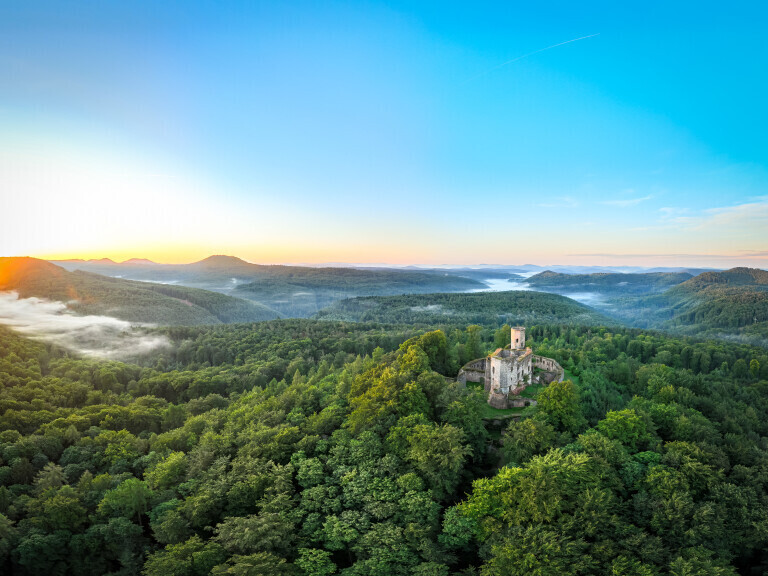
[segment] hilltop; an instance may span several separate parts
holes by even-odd
[[[768,343],[768,271],[741,267],[719,272],[705,272],[656,294],[617,294],[605,301],[602,310],[630,325],[642,328],[656,328],[690,335],[737,339],[761,345]]]
[[[670,317],[662,323],[662,327],[690,333],[713,335],[740,335],[748,339],[768,338],[768,271],[740,267],[721,272],[708,272],[683,283],[661,295],[659,299]]]
[[[235,322],[249,322],[278,318],[277,313],[261,305],[214,292],[191,288],[134,281],[104,276],[79,270],[72,272],[48,262],[32,258],[0,258],[0,290],[17,292],[21,298],[35,297],[66,303],[69,309],[79,314],[105,315],[132,322],[178,325],[213,324]]]
[[[531,287],[561,293],[588,291],[598,292],[602,294],[646,294],[660,292],[689,280],[693,277],[689,272],[623,273],[566,274],[548,270],[530,277],[526,281]]]

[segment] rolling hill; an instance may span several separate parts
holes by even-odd
[[[552,323],[590,325],[616,324],[613,320],[587,306],[560,295],[530,291],[510,291],[454,294],[446,293],[416,295],[363,297],[340,301],[319,312],[315,317],[320,319],[362,322],[379,322],[393,324],[459,325],[478,324],[489,326],[500,326],[504,324],[519,324]]]
[[[660,309],[657,315],[661,321],[660,327],[687,333],[712,336],[723,335],[738,335],[748,340],[768,339],[768,272],[759,269],[735,268],[721,272],[707,272],[685,282],[650,300],[650,304],[657,304]]]
[[[534,289],[566,294],[570,292],[595,292],[606,295],[649,294],[663,292],[669,288],[690,280],[693,276],[687,272],[671,273],[604,273],[582,274],[568,274],[553,272],[548,270],[535,275],[527,279],[526,283]]]
[[[22,298],[36,297],[66,303],[69,309],[79,314],[100,315],[109,316],[131,322],[167,325],[188,325],[259,321],[277,318],[277,313],[261,305],[218,293],[188,287],[157,284],[114,278],[77,270],[72,272],[48,262],[32,258],[0,258],[0,291],[15,291]]]
[[[635,292],[609,287],[604,293],[608,296],[600,304],[601,311],[631,326],[642,328],[653,328],[695,336],[735,339],[759,345],[768,345],[768,272],[759,269],[735,268],[724,271],[708,271],[674,285],[663,291],[657,291],[666,282],[673,282],[672,278],[662,279],[656,283],[648,282]],[[545,280],[531,285],[543,290],[551,290],[551,286]],[[601,292],[599,279],[591,279],[590,290]],[[567,280],[558,279],[557,292],[561,292],[563,286],[567,285]],[[656,290],[644,294],[641,290]],[[586,288],[587,284],[581,283],[580,288]]]
[[[112,276],[179,286],[189,286],[223,293],[262,304],[288,317],[307,317],[338,300],[359,296],[441,292],[456,292],[484,288],[484,284],[477,280],[446,272],[422,271],[394,269],[367,269],[332,267],[312,267],[253,264],[232,256],[215,255],[195,263],[180,265],[166,265],[133,260],[118,264],[111,261],[63,261],[57,263],[69,270],[82,270]]]

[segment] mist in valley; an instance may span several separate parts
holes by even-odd
[[[0,292],[0,324],[8,326],[20,333],[33,339],[50,343],[90,357],[105,359],[125,359],[139,356],[171,345],[165,336],[148,333],[147,329],[152,325],[132,323],[107,316],[89,315],[76,315],[70,311],[65,303],[32,297],[28,298],[20,298],[16,292]]]

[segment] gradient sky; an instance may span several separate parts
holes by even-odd
[[[327,262],[453,264],[751,265],[768,268],[768,44],[765,40],[766,2],[308,2],[86,2],[5,0],[0,13],[0,256],[148,258],[181,263],[216,253],[234,254],[253,262]]]

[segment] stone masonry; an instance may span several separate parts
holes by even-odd
[[[554,359],[533,355],[531,348],[525,346],[525,327],[513,327],[511,331],[511,345],[507,348],[499,348],[487,357],[476,359],[468,363],[460,370],[457,378],[459,382],[482,382],[488,397],[488,403],[495,408],[505,408],[521,405],[520,393],[529,385],[535,383],[548,384],[553,381],[561,381],[565,375],[562,368]]]

